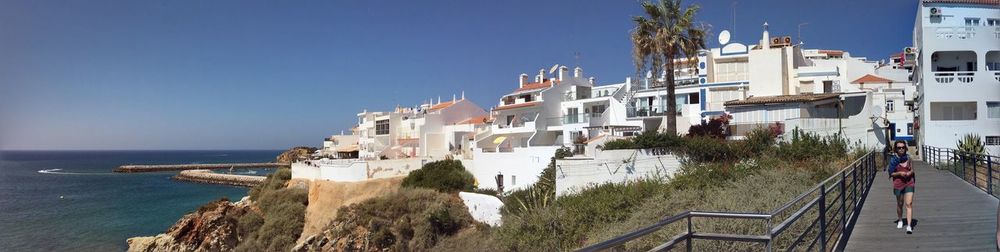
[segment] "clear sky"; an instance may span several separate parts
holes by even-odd
[[[630,16],[642,14],[637,0],[605,1],[171,1],[4,1],[0,2],[0,149],[280,149],[300,145],[321,146],[323,137],[351,128],[360,110],[389,110],[397,105],[412,106],[430,98],[447,100],[465,90],[466,97],[488,109],[497,103],[499,96],[517,87],[517,75],[560,64],[581,67],[602,84],[619,83],[635,71],[630,59]],[[703,6],[697,19],[712,26],[709,47],[718,47],[714,34],[725,29],[733,30],[733,5],[736,10],[733,41],[752,44],[759,40],[763,21],[769,22],[771,34],[797,36],[798,24],[807,22],[800,32],[807,48],[844,49],[857,56],[881,59],[911,44],[917,0],[758,1],[744,0],[732,5],[733,1],[685,1]]]

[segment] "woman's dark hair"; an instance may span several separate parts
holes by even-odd
[[[893,148],[895,148],[900,144],[902,143],[904,146],[905,147],[907,146],[906,142],[902,140],[896,140],[893,145]]]

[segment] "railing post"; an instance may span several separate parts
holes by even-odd
[[[987,160],[988,176],[987,175],[988,181],[988,193],[993,196],[993,189],[992,182],[993,178],[992,161],[992,156],[986,156]]]
[[[959,155],[961,160],[962,174],[962,178],[967,182],[968,182],[967,175],[966,177],[967,172],[965,156],[964,153],[960,153],[957,155]]]
[[[859,168],[855,167],[852,172],[852,195],[853,193],[852,202],[852,207],[855,207],[852,211],[852,215],[856,216],[857,215],[857,211],[856,207],[858,204],[859,195],[858,194],[858,187],[859,183],[858,174],[858,169]],[[865,162],[862,167],[863,168],[868,165]]]
[[[842,217],[841,221],[842,231],[844,227],[845,229],[847,224],[846,217],[847,208],[846,201],[846,179],[845,172],[841,171],[843,172],[840,172],[841,177],[840,184],[840,189],[841,209],[842,207],[841,213],[841,217]]]
[[[820,187],[819,204],[819,218],[820,226],[819,235],[819,239],[821,251],[826,251],[826,218],[826,185],[822,183]]]
[[[692,234],[692,219],[690,213],[687,217],[687,230],[688,228],[687,235],[687,242],[686,246],[687,252],[691,252],[692,250],[692,241],[693,241],[691,236]]]
[[[978,188],[979,188],[978,181],[978,167],[977,163],[978,159],[978,155],[976,154],[972,154],[972,163],[971,163],[973,170],[973,185]]]

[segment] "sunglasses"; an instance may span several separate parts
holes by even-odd
[[[907,149],[907,147],[896,147],[896,149]]]

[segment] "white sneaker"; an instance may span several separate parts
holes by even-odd
[[[903,228],[903,222],[904,221],[900,220],[895,221],[897,222],[896,228],[899,229]]]
[[[913,233],[912,228],[911,226],[907,225],[906,229],[906,233],[908,234],[912,234]]]

